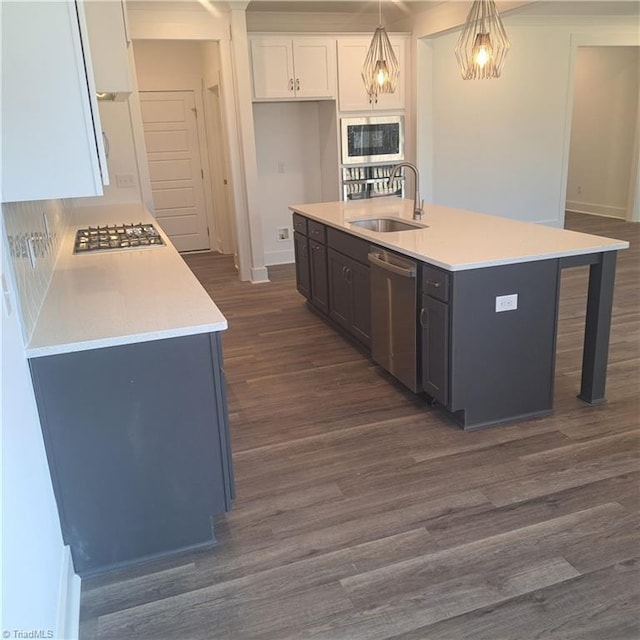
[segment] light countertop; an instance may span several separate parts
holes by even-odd
[[[416,222],[427,227],[417,230],[381,233],[360,228],[350,224],[349,220],[357,218],[396,217],[412,221],[413,201],[394,197],[352,201],[291,205],[291,210],[312,219],[382,246],[450,271],[455,271],[618,250],[628,248],[628,242],[458,209],[437,205],[425,205],[423,219]]]
[[[61,249],[47,293],[26,352],[28,358],[224,330],[228,322],[170,242],[155,219],[140,205],[92,207],[76,210],[61,245]],[[165,245],[78,254],[72,253],[76,230],[92,225],[151,222],[162,235]]]

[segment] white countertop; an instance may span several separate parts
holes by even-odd
[[[464,270],[545,259],[582,255],[629,248],[628,242],[458,209],[437,205],[424,205],[425,214],[418,224],[427,225],[424,229],[395,232],[376,232],[350,225],[348,220],[355,218],[394,217],[412,220],[413,200],[394,197],[367,200],[291,205],[290,209],[307,217],[390,249],[451,271]]]
[[[47,293],[26,352],[28,358],[223,330],[227,328],[227,321],[170,242],[155,219],[140,205],[90,207],[75,211],[66,235],[62,240],[61,249]],[[161,246],[72,254],[76,230],[88,226],[151,221],[161,234],[166,244]]]

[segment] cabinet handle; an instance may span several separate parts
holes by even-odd
[[[314,245],[313,248],[315,251],[319,251],[320,250],[320,246],[318,245]]]
[[[425,317],[425,308],[422,308],[420,312],[420,314],[419,321],[422,328],[426,328]]]
[[[299,78],[296,78],[295,83],[296,92],[300,90],[300,82]]]
[[[352,280],[352,271],[350,268],[346,268],[346,279],[347,283],[351,284]]]
[[[304,244],[302,246],[302,255],[303,257],[307,257],[307,246],[308,245]]]
[[[289,89],[290,91],[294,91],[294,82],[292,78],[289,81]]]
[[[441,285],[441,283],[437,281],[429,280],[427,280],[427,285],[435,288],[439,288]]]

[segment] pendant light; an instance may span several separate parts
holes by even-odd
[[[376,99],[379,94],[395,92],[397,86],[399,74],[399,67],[397,59],[394,53],[385,28],[382,23],[381,0],[379,0],[379,25],[376,29],[370,44],[361,75],[367,92],[371,99]]]
[[[502,70],[510,43],[493,0],[474,0],[456,47],[455,52],[463,79],[483,79],[498,78]]]

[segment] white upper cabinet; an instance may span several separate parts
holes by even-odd
[[[406,60],[405,51],[407,39],[403,37],[390,36],[390,41],[399,64],[400,72],[398,86],[395,92],[391,94],[382,94],[372,100],[365,90],[361,75],[362,69],[371,41],[371,37],[363,38],[357,37],[339,38],[337,43],[339,108],[341,112],[352,111],[387,110],[403,110],[405,106],[405,96]]]
[[[100,0],[90,0],[84,4],[96,90],[102,93],[114,93],[123,98],[132,91],[129,71],[129,63],[127,45],[127,34],[125,26],[125,8],[121,2],[117,0],[106,1]]]
[[[253,80],[253,96],[255,100],[326,99],[335,98],[336,72],[335,39],[310,37],[290,38],[264,36],[250,39]]]
[[[90,59],[90,48],[81,35],[86,28],[82,6],[70,1],[59,0],[55,2],[3,2],[2,10],[2,202],[103,195],[102,185],[109,182]]]

